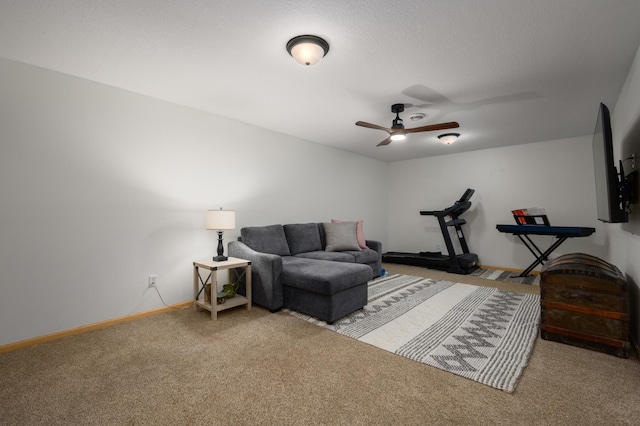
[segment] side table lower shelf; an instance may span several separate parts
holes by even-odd
[[[196,300],[195,305],[206,310],[211,311],[215,305],[216,312],[218,312],[235,307],[245,305],[249,303],[245,296],[236,294],[233,298],[225,300],[225,303],[212,305],[211,303],[205,302],[201,300]]]
[[[210,311],[212,320],[216,320],[218,312],[240,306],[245,305],[249,311],[251,308],[251,262],[243,259],[229,257],[228,260],[219,262],[210,260],[197,262],[193,262],[194,309],[198,310],[203,309]],[[223,303],[217,303],[216,292],[217,294],[217,270],[228,270],[229,278],[229,283],[235,282],[240,279],[244,274],[245,282],[246,297],[238,294],[231,298],[226,299]],[[210,284],[211,291],[210,302],[204,300],[205,285]],[[204,269],[210,271],[209,275],[204,281],[200,275],[199,269]],[[238,269],[243,273],[238,275]]]

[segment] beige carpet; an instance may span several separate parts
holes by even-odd
[[[210,321],[208,314],[187,308],[0,355],[0,425],[141,425],[145,424],[286,425],[379,425],[476,424],[604,425],[637,424],[640,417],[640,363],[635,359],[625,359],[538,339],[531,357],[515,392],[510,394],[404,358],[326,330],[282,312],[273,314],[261,308],[228,310],[219,315],[219,321]],[[471,283],[536,293],[540,288],[393,265],[384,265],[388,271]]]

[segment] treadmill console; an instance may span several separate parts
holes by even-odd
[[[469,200],[474,193],[475,191],[474,189],[468,188],[464,193],[458,202],[465,202],[469,201]]]

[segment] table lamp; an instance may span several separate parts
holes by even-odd
[[[218,210],[208,210],[206,218],[206,229],[211,230],[218,230],[218,237],[217,256],[213,257],[213,261],[225,261],[229,258],[223,255],[224,251],[223,242],[223,230],[231,230],[235,229],[235,211],[229,210],[224,210],[221,208]]]

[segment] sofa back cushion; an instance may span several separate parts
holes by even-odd
[[[315,223],[308,223],[306,224],[290,224],[284,225],[284,230],[291,255],[315,251],[323,251],[320,235],[319,226]]]
[[[254,227],[246,227],[241,229],[241,237],[243,242],[255,251],[283,256],[288,256],[291,254],[289,248],[283,227],[282,225],[268,225],[270,226]]]

